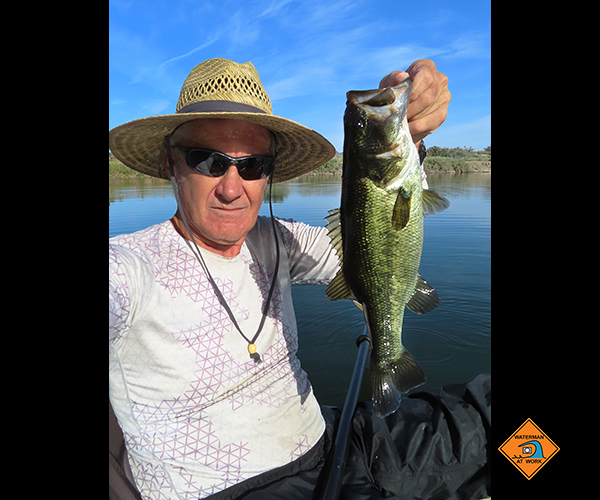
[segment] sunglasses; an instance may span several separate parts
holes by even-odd
[[[218,177],[223,176],[231,165],[235,165],[241,178],[245,180],[256,180],[265,178],[271,175],[274,169],[275,160],[272,156],[257,155],[235,158],[229,156],[223,153],[213,150],[175,145],[184,153],[188,167],[204,175],[212,177]]]

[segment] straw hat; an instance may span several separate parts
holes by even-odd
[[[297,177],[318,167],[334,156],[336,150],[331,143],[318,133],[293,121],[273,115],[271,102],[252,63],[239,64],[222,58],[214,58],[206,61],[194,67],[183,84],[177,105],[175,114],[154,116],[135,120],[116,127],[109,132],[109,148],[118,159],[132,169],[159,178],[170,179],[164,165],[163,143],[165,135],[170,134],[181,124],[201,118],[222,118],[239,120],[259,124],[272,131],[276,139],[277,154],[273,182],[281,182]]]

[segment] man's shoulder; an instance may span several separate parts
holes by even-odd
[[[109,239],[109,255],[117,255],[126,256],[127,260],[138,259],[149,263],[169,254],[171,246],[176,242],[178,235],[172,226],[171,221],[166,222],[154,225],[142,230],[128,234],[119,235]]]
[[[263,216],[259,216],[255,225],[248,235],[249,239],[256,244],[260,242],[271,244],[273,240],[273,225],[270,217]],[[275,217],[276,225],[276,230],[283,241],[287,247],[290,243],[293,236],[303,224],[291,219],[286,219]]]
[[[158,245],[172,239],[174,230],[170,221],[166,221],[132,233],[119,235],[109,238],[109,246],[118,246],[133,249],[137,247],[145,247],[153,244]]]
[[[294,233],[308,229],[313,227],[302,222],[297,221],[291,218],[285,218],[275,217],[276,225],[279,230]],[[262,236],[265,235],[271,237],[273,233],[271,218],[264,216],[259,216],[256,224],[253,230]]]

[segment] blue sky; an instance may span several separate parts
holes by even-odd
[[[366,0],[339,1],[259,0],[248,1],[214,0],[109,0],[109,129],[131,120],[153,115],[174,113],[181,86],[192,67],[209,58],[222,57],[241,63],[249,61],[254,64],[272,101],[274,114],[294,120],[323,134],[341,151],[343,146],[343,118],[346,91],[376,88],[381,78],[393,70],[405,70],[415,59],[432,58],[440,71],[448,76],[452,100],[446,122],[426,140],[428,146],[470,146],[480,150],[491,144],[491,0],[440,1]]]

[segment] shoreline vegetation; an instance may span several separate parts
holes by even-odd
[[[446,148],[433,146],[427,149],[427,155],[424,162],[424,167],[427,174],[436,173],[491,173],[491,145],[479,152],[470,147]],[[137,172],[127,167],[109,153],[109,178],[143,178],[152,179],[152,177]],[[317,169],[304,175],[308,176],[325,175],[342,175],[342,153],[336,153],[335,157]]]

